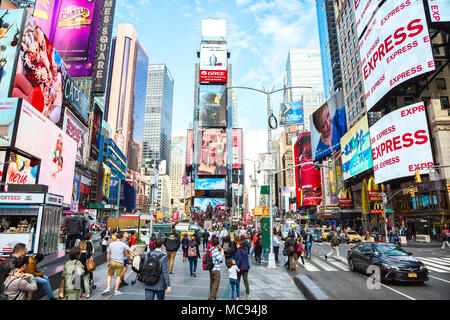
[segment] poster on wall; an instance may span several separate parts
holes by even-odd
[[[36,184],[38,176],[39,168],[39,160],[35,159],[31,159],[13,152],[10,152],[8,160],[6,178],[5,183],[6,185],[13,184]]]
[[[373,167],[371,146],[368,122],[368,118],[366,114],[362,119],[352,126],[352,128],[341,138],[343,174],[344,180],[363,172]]]
[[[242,153],[243,155],[242,146],[242,129],[232,129],[232,168],[235,169],[241,169],[242,167]]]
[[[211,203],[212,206],[214,210],[219,209],[225,210],[225,199],[221,198],[194,198],[194,206],[196,210],[206,211],[207,206]]]
[[[431,22],[449,22],[450,20],[450,0],[427,0],[430,14],[430,18]]]
[[[200,82],[227,82],[227,46],[224,44],[202,43],[200,50]]]
[[[322,198],[321,183],[320,171],[312,166],[314,165],[305,165],[295,167],[295,187],[296,195],[299,207],[308,206],[315,206],[321,203]],[[299,135],[294,147],[294,165],[298,165],[301,163],[312,162],[310,135],[311,133],[307,132]]]
[[[69,136],[24,100],[23,99],[20,113],[15,144],[14,146],[18,149],[28,153],[41,160],[41,164],[38,183],[49,186],[48,193],[64,196],[64,203],[70,205],[73,185],[72,183],[75,169],[75,162],[77,147],[76,142]],[[41,134],[36,135],[37,132]]]
[[[288,126],[302,123],[304,122],[303,113],[303,102],[301,101],[294,101],[296,102],[282,103],[280,105],[280,125],[283,126]]]
[[[0,99],[9,97],[15,72],[16,62],[17,57],[20,47],[19,39],[24,17],[24,10],[0,10],[0,18],[2,23],[0,25],[0,49],[1,47],[0,56]],[[3,5],[3,1],[0,7],[0,9]]]
[[[15,98],[4,98],[0,100],[0,147],[7,147],[11,145],[13,136],[14,129],[14,125],[16,116],[19,99]]]
[[[77,144],[76,161],[79,161],[81,163],[86,163],[87,152],[89,133],[88,129],[80,123],[74,115],[66,108],[65,115],[63,125],[63,131],[68,135],[73,138],[73,139]]]
[[[28,13],[26,18],[22,40],[20,56],[17,62],[17,66],[12,96],[21,98],[25,100],[46,117],[56,124],[60,121],[63,101],[63,75],[65,67],[64,62],[52,44],[42,31],[37,25],[33,17]]]
[[[74,212],[78,211],[79,200],[80,190],[80,175],[77,171],[76,173],[75,171],[74,176],[71,201],[70,210]]]
[[[417,169],[421,173],[427,173],[429,167],[434,165],[424,103],[421,102],[416,104],[406,106],[391,112],[380,119],[370,128],[370,132],[375,183],[379,184],[393,179],[410,176],[413,176]]]
[[[199,131],[199,137],[201,149],[199,150],[198,169],[198,175],[226,175],[227,173],[226,167],[227,159],[226,157],[227,153],[227,135],[225,129],[204,129]]]
[[[227,123],[227,91],[225,85],[200,85],[199,94],[199,127],[226,127]]]
[[[367,111],[371,110],[388,92],[406,81],[435,69],[434,59],[422,0],[391,0],[385,2],[378,10],[363,36],[359,41],[361,68],[364,79],[365,96]]]
[[[341,137],[347,132],[345,105],[342,90],[339,90],[324,104],[320,107],[310,116],[311,130],[311,143],[313,160],[317,160],[324,157],[341,148],[340,141]]]

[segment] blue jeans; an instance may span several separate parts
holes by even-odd
[[[279,261],[278,257],[279,253],[279,246],[274,246],[273,249],[274,249],[275,261]]]
[[[50,298],[54,297],[54,294],[52,289],[51,288],[49,280],[47,276],[45,275],[41,276],[43,277],[35,277],[36,282],[38,286],[42,287],[46,295]]]
[[[311,251],[312,243],[308,242],[307,244],[306,242],[306,257],[310,257],[311,253]]]
[[[250,251],[250,254],[248,254],[253,256],[254,254],[254,247],[252,247]]]
[[[155,295],[156,295],[158,300],[164,300],[165,298],[165,290],[158,291],[147,289],[145,289],[145,300],[154,300]]]
[[[197,266],[197,258],[188,258],[190,270],[190,274],[191,276],[196,272]]]
[[[268,248],[263,248],[263,252],[262,257],[263,260],[268,261]]]
[[[239,280],[230,278],[229,280],[231,287],[231,299],[234,300],[235,300],[235,291],[238,298],[240,297],[240,287]]]

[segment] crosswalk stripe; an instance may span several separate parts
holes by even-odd
[[[425,267],[426,266],[428,270],[434,271],[440,273],[446,273],[446,271],[444,270],[435,268],[430,266],[429,264],[425,263]]]
[[[329,261],[329,263],[333,264],[335,266],[344,271],[350,271],[350,269],[341,262],[333,261]]]
[[[339,271],[334,268],[324,263],[323,263],[316,258],[312,258],[311,261],[315,264],[322,268],[323,269],[327,271]]]
[[[442,269],[446,271],[450,271],[450,268],[440,265],[433,261],[426,258],[418,258],[422,260],[423,260],[424,264],[431,269],[430,266],[433,266],[431,267]]]
[[[443,260],[450,262],[450,258],[440,258]]]
[[[307,261],[304,266],[306,269],[306,270],[314,272],[316,271],[320,271],[320,269],[319,269],[312,264]],[[301,265],[300,262],[297,264]]]
[[[432,261],[436,263],[441,265],[448,266],[450,265],[450,262],[444,261],[440,260],[442,259],[436,258],[426,257],[428,258],[421,258],[423,259],[427,259]]]

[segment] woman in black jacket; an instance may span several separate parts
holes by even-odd
[[[293,234],[290,234],[288,239],[285,242],[285,246],[289,261],[289,270],[294,271],[292,270],[296,270],[296,267],[299,256],[297,252],[299,246]]]
[[[255,257],[256,262],[261,263],[262,245],[262,238],[261,234],[258,234],[258,239],[255,243],[254,245]]]
[[[192,236],[189,243],[187,253],[187,257],[189,262],[190,274],[191,277],[196,277],[196,272],[198,259],[200,258],[199,245],[200,244],[196,242],[196,240],[194,236]]]

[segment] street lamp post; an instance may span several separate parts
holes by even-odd
[[[258,182],[256,176],[256,166],[255,164],[259,161],[249,159],[245,159],[246,161],[250,161],[253,162],[254,170],[254,176],[250,175],[251,183],[252,181],[251,187],[255,188],[254,189],[254,196],[255,202],[254,206],[256,207],[258,204],[257,198],[257,194]],[[255,217],[255,228],[257,228],[257,217]]]
[[[225,89],[246,89],[256,91],[261,93],[266,94],[267,100],[268,127],[268,153],[271,153],[270,147],[271,143],[271,128],[269,123],[270,119],[273,115],[271,111],[270,99],[270,95],[274,93],[296,88],[301,89],[313,89],[309,86],[294,86],[270,91],[257,89],[256,88],[240,86],[232,86]],[[276,268],[273,247],[273,235],[272,237],[273,229],[273,210],[272,205],[273,193],[272,186],[273,176],[269,173],[269,205],[270,227],[270,244],[268,262],[268,268]]]

